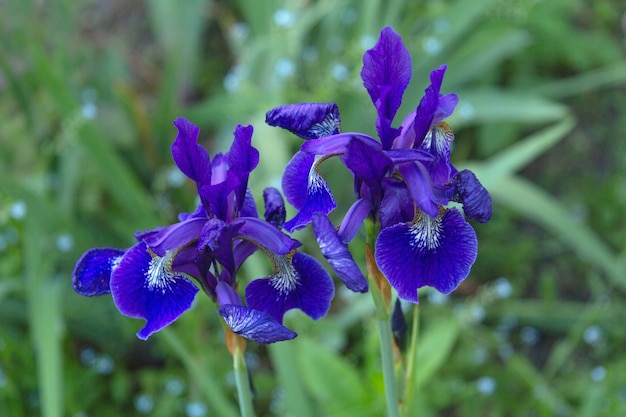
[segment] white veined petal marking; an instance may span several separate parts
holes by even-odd
[[[269,278],[272,285],[280,295],[290,294],[299,284],[300,276],[293,265],[292,260],[293,254],[291,253],[286,255],[276,255],[272,256],[275,269],[275,273]]]
[[[332,114],[328,114],[325,119],[320,122],[314,124],[310,127],[309,132],[312,136],[319,138],[331,135],[336,133],[338,129],[339,124],[339,120]]]
[[[421,146],[421,148],[437,155],[441,155],[445,150],[449,148],[450,144],[454,139],[454,135],[450,126],[444,122],[441,122],[436,125],[427,133]]]
[[[442,224],[442,216],[432,217],[422,212],[410,228],[410,233],[412,238],[411,242],[411,246],[424,250],[425,249],[431,251],[439,247],[440,243]]]
[[[158,256],[148,249],[151,259],[147,270],[144,274],[146,278],[146,285],[149,290],[154,291],[160,291],[162,295],[167,291],[171,291],[171,286],[177,278],[177,275],[170,269],[174,258],[178,251],[174,250],[167,251],[166,255],[163,258]]]

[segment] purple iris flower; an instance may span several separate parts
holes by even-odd
[[[304,227],[311,222],[322,252],[338,275],[351,290],[367,291],[367,283],[346,247],[366,217],[370,219],[381,228],[375,246],[375,261],[402,299],[418,302],[417,288],[431,286],[444,293],[451,293],[468,274],[477,254],[477,236],[465,218],[485,222],[491,217],[491,197],[470,170],[458,171],[450,161],[450,149],[454,136],[451,129],[443,120],[452,113],[458,101],[457,95],[440,93],[446,66],[441,66],[430,73],[430,83],[416,109],[408,114],[398,128],[392,125],[411,77],[411,57],[398,34],[386,26],[375,46],[364,54],[361,78],[377,111],[376,127],[378,140],[362,133],[340,131],[340,119],[336,104],[329,103],[311,103],[284,105],[267,112],[266,123],[284,128],[306,140],[287,166],[283,176],[283,188],[287,201],[298,210],[296,216],[285,223],[284,228],[290,231]],[[326,217],[337,205],[327,184],[318,172],[319,164],[336,155],[353,175],[356,200],[337,230]],[[456,208],[447,208],[451,201],[462,203],[464,215]]]
[[[327,314],[334,291],[332,279],[316,260],[296,251],[301,244],[280,230],[285,220],[284,202],[278,190],[271,188],[264,190],[265,220],[259,219],[253,197],[247,187],[249,173],[258,165],[259,153],[251,144],[252,126],[237,126],[234,132],[234,141],[228,153],[215,155],[212,160],[207,150],[197,143],[199,129],[185,118],[178,118],[174,123],[179,132],[171,148],[173,159],[181,171],[196,183],[200,203],[194,212],[179,214],[179,222],[172,225],[136,233],[137,244],[128,249],[98,248],[86,252],[77,263],[73,275],[73,287],[80,295],[91,296],[111,293],[115,304],[122,314],[146,320],[146,324],[136,335],[142,339],[170,324],[190,308],[199,287],[220,305],[218,311],[232,331],[244,337],[263,343],[270,343],[294,338],[296,333],[282,325],[283,315],[288,309],[299,308],[315,320]],[[237,292],[236,274],[243,262],[259,248],[267,254],[275,267],[271,276],[253,281],[246,290],[247,307]]]

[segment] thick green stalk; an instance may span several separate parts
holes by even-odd
[[[244,356],[244,351],[236,346],[233,356],[234,369],[241,417],[253,417],[255,416],[250,387],[250,382]]]
[[[391,296],[389,284],[384,276],[377,266],[375,260],[374,254],[372,250],[377,232],[377,227],[369,218],[365,223],[365,228],[367,237],[366,244],[366,264],[368,272],[368,280],[373,300],[375,305],[380,337],[381,361],[382,366],[388,417],[399,417],[398,393],[395,368],[393,341],[390,318],[390,302]]]
[[[389,320],[382,320],[378,319],[378,324],[380,337],[381,359],[385,389],[385,393],[387,406],[387,413],[388,417],[399,417],[398,396],[396,382],[395,366],[394,362],[393,341],[392,334]]]

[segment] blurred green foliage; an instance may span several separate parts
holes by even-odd
[[[0,416],[237,416],[233,374],[214,305],[203,298],[175,324],[143,343],[133,336],[141,323],[120,317],[109,298],[86,299],[74,294],[69,281],[73,265],[83,251],[94,246],[129,247],[135,231],[173,222],[177,213],[192,209],[195,190],[177,174],[169,155],[175,116],[184,115],[202,127],[202,141],[213,152],[226,149],[235,124],[253,124],[262,162],[250,181],[253,191],[279,183],[281,171],[300,142],[284,132],[264,126],[264,112],[277,104],[306,101],[336,101],[340,106],[344,129],[373,133],[375,114],[359,78],[362,55],[386,24],[400,32],[413,56],[414,75],[400,114],[417,106],[430,70],[446,62],[449,68],[443,90],[456,92],[461,100],[450,122],[456,132],[455,164],[473,168],[495,199],[494,218],[478,230],[481,252],[471,275],[451,298],[422,293],[416,391],[412,400],[422,416],[613,416],[626,414],[625,308],[626,218],[626,77],[624,11],[621,1],[543,0],[371,0],[264,1],[250,0],[55,1],[29,2],[10,0],[0,3],[0,375]],[[328,317],[315,324],[299,313],[287,316],[288,324],[300,334],[296,341],[268,346],[248,345],[248,363],[255,389],[257,411],[260,416],[380,416],[385,406],[371,299],[339,290]],[[332,187],[349,195],[351,187],[339,165],[330,165]],[[248,277],[257,277],[266,265],[253,259],[246,267]]]

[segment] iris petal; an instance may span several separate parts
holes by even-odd
[[[452,181],[454,186],[454,193],[452,200],[463,204],[463,211],[467,218],[483,223],[487,222],[491,218],[492,212],[492,200],[490,195],[476,177],[474,173],[468,170],[462,170],[456,174]]]
[[[417,289],[428,285],[447,295],[455,289],[461,281],[467,277],[477,255],[477,243],[476,234],[457,209],[449,209],[435,219],[423,213],[417,221],[409,223],[402,223],[382,230],[376,242],[375,258],[378,266],[402,299],[416,303],[418,302]]]
[[[263,191],[263,196],[265,208],[265,220],[280,229],[284,224],[286,217],[286,211],[283,197],[277,189],[273,187],[268,187]]]
[[[226,323],[233,332],[253,341],[266,344],[287,340],[295,338],[297,334],[279,323],[269,314],[265,312],[256,310],[240,305],[227,304],[219,307],[219,313],[224,319]]]
[[[389,27],[385,27],[381,32],[379,39],[375,46],[364,54],[361,75],[364,84],[378,112],[376,127],[384,149],[390,149],[398,130],[390,127],[395,115],[401,104],[403,94],[411,78],[411,59],[410,54],[402,42],[402,38]]]
[[[276,256],[274,260],[277,270],[270,278],[263,278],[252,281],[246,288],[246,301],[249,307],[269,313],[281,324],[285,312],[291,309],[298,308],[313,319],[316,320],[326,315],[334,294],[334,287],[331,277],[318,261],[311,256],[297,252],[293,255]]]
[[[78,261],[74,269],[72,276],[72,282],[74,290],[80,295],[89,297],[102,295],[110,293],[110,288],[109,284],[112,271],[117,265],[125,252],[124,250],[112,248],[95,248],[84,253]]]
[[[298,210],[303,207],[307,198],[307,186],[310,172],[315,161],[315,155],[306,152],[298,151],[289,162],[285,168],[282,178],[282,189],[287,201]]]
[[[336,103],[299,103],[280,106],[269,111],[266,115],[266,123],[271,126],[277,126],[287,130],[307,140],[320,138],[326,136],[338,134],[340,130],[340,118],[338,109]]]
[[[178,130],[177,136],[171,147],[171,153],[176,164],[183,173],[198,184],[198,186],[211,183],[211,163],[210,156],[207,150],[197,143],[199,132],[199,128],[185,118],[179,117],[173,122]]]
[[[248,184],[248,178],[250,174],[258,164],[259,160],[259,152],[251,145],[253,130],[251,125],[246,126],[238,125],[234,131],[234,140],[227,155],[229,170],[238,178],[239,182],[235,190],[237,201],[237,211],[241,211],[243,205],[245,201],[246,192]]]
[[[451,95],[441,96],[440,91],[444,75],[447,67],[443,65],[437,69],[433,70],[430,75],[431,84],[425,89],[425,94],[421,100],[417,108],[414,124],[415,134],[415,147],[419,147],[422,141],[432,126],[443,119],[441,118],[452,113],[459,99],[455,99],[456,95]],[[440,104],[440,97],[442,101]],[[438,119],[435,119],[436,115]]]
[[[336,274],[351,291],[364,293],[368,291],[368,283],[352,256],[346,245],[338,235],[334,227],[328,218],[320,213],[315,213],[313,217],[313,230],[317,240],[320,250]]]
[[[334,199],[326,181],[320,176],[314,165],[310,168],[306,186],[306,198],[303,205],[299,207],[299,211],[296,216],[284,224],[284,228],[289,232],[305,227],[311,220],[313,213],[318,212],[325,214],[330,213],[336,206]],[[282,179],[284,184],[285,177]]]
[[[146,320],[145,326],[137,333],[138,337],[145,340],[153,333],[169,325],[190,308],[198,289],[189,279],[182,275],[171,271],[170,266],[171,259],[169,254],[162,258],[150,253],[144,243],[139,243],[128,250],[112,273],[110,285],[114,302],[121,313],[132,318],[142,318]]]

